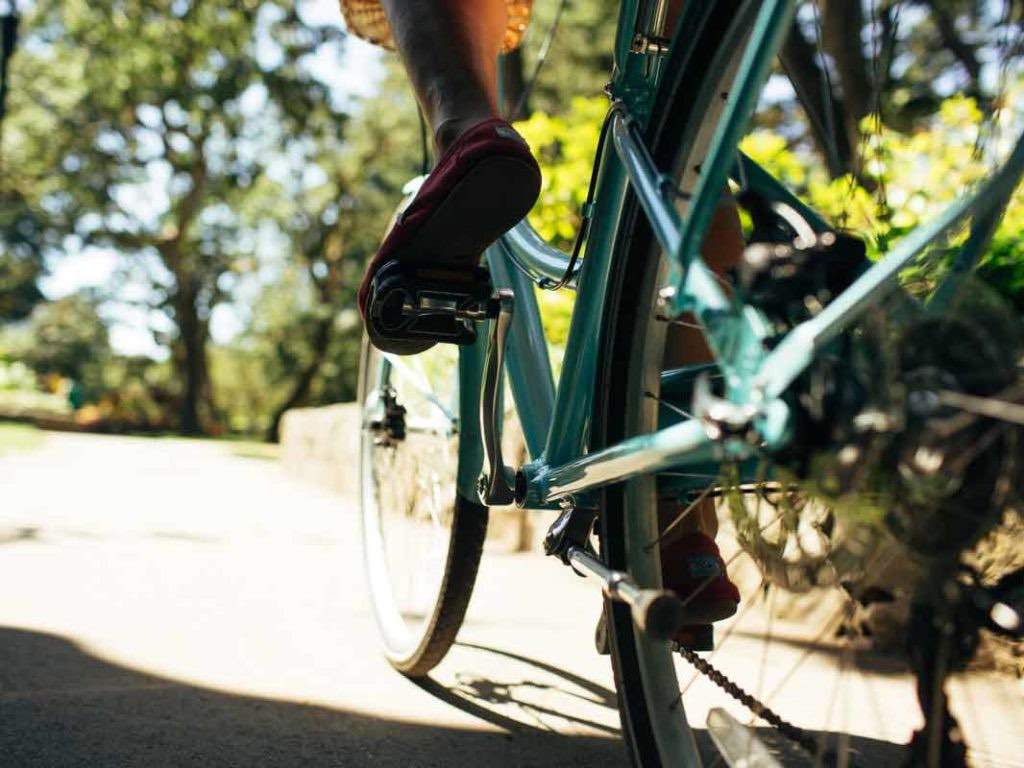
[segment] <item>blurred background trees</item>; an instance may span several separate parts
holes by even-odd
[[[98,428],[259,435],[275,440],[281,415],[287,408],[354,398],[361,328],[353,301],[358,279],[409,179],[424,167],[420,124],[397,61],[345,36],[334,0],[24,0],[0,148],[0,416],[16,390],[45,395],[50,405]],[[1020,0],[821,0],[802,4],[746,148],[849,226],[870,236],[876,251],[956,190],[949,184],[921,193],[891,184],[921,153],[946,148],[943,174],[966,182],[986,171],[1007,115],[1021,113],[1018,29],[1024,9]],[[605,101],[601,91],[609,76],[617,7],[603,0],[569,0],[542,72],[528,96],[523,96],[559,0],[538,0],[526,46],[505,65],[516,85],[507,94],[508,107],[522,104],[523,131],[544,165],[544,189],[532,221],[546,237],[565,247],[575,234]],[[1003,224],[992,257],[1012,284],[1024,282],[1019,237],[1024,221],[1016,213]],[[545,295],[544,306],[553,342],[565,337],[571,294]],[[974,98],[949,102],[955,92]]]

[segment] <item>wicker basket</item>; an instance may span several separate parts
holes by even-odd
[[[342,12],[349,31],[361,38],[390,50],[395,48],[389,24],[378,0],[340,0]],[[503,51],[508,52],[519,46],[529,23],[533,0],[506,0],[508,8],[508,21],[503,44]]]

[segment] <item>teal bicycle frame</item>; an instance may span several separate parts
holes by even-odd
[[[655,165],[641,138],[665,67],[664,46],[648,45],[645,32],[657,10],[642,13],[640,0],[622,0],[615,52],[610,137],[596,163],[596,191],[584,258],[568,285],[578,291],[558,387],[554,382],[534,288],[562,279],[571,262],[567,255],[547,245],[524,220],[487,251],[486,258],[496,287],[513,290],[516,304],[507,346],[506,371],[531,460],[516,475],[516,503],[527,508],[550,508],[605,485],[674,468],[696,466],[748,456],[752,448],[748,440],[720,436],[704,413],[588,453],[589,421],[593,408],[605,297],[627,194],[631,189],[663,250],[670,255],[667,287],[660,293],[668,311],[691,311],[702,326],[726,385],[721,406],[743,415],[768,452],[783,447],[792,434],[789,408],[780,397],[822,349],[897,286],[897,273],[936,241],[973,214],[972,233],[945,283],[938,288],[933,303],[937,308],[980,258],[1002,210],[1024,172],[1024,136],[1017,143],[1005,165],[989,181],[901,240],[892,252],[869,268],[818,315],[794,328],[771,352],[765,349],[768,327],[758,310],[727,296],[699,255],[704,233],[723,189],[732,176],[763,195],[795,207],[818,232],[828,229],[824,219],[801,204],[781,183],[736,151],[795,10],[796,0],[752,0],[743,7],[751,21],[750,35],[688,206],[680,212],[674,187]],[[480,388],[488,336],[481,333],[476,344],[460,350],[460,448],[459,493],[474,501],[484,458],[480,429]],[[694,0],[684,8],[682,30],[688,17],[708,12],[707,1]],[[693,374],[684,370],[664,372],[662,384]],[[687,45],[679,33],[671,45]]]

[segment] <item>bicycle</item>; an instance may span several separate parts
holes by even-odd
[[[1021,571],[991,587],[964,574],[955,554],[990,528],[1016,466],[1016,428],[992,425],[992,401],[1007,407],[1020,398],[1016,360],[996,356],[945,359],[939,352],[878,374],[898,378],[904,398],[883,408],[869,378],[848,365],[859,349],[885,350],[878,336],[911,326],[919,340],[936,331],[929,318],[949,316],[1024,171],[1024,136],[997,172],[872,264],[858,245],[737,149],[796,8],[795,0],[688,2],[671,40],[665,29],[665,1],[622,0],[609,99],[581,231],[572,255],[551,247],[524,220],[486,251],[487,274],[496,291],[461,292],[414,273],[397,279],[376,321],[407,337],[454,342],[406,359],[383,354],[364,343],[359,401],[363,410],[361,474],[365,558],[371,595],[386,654],[394,667],[408,676],[424,676],[445,656],[465,616],[485,538],[489,506],[510,504],[558,513],[545,540],[546,553],[593,579],[605,590],[608,637],[625,741],[638,766],[702,764],[685,712],[673,660],[676,651],[808,751],[843,764],[843,750],[824,755],[820,744],[719,674],[697,651],[708,647],[705,632],[689,647],[673,647],[665,640],[678,630],[680,599],[661,588],[656,497],[669,492],[691,501],[712,494],[741,507],[750,492],[781,510],[770,526],[807,503],[791,483],[822,477],[820,457],[828,457],[829,481],[853,489],[852,469],[906,455],[932,460],[892,492],[902,539],[930,563],[910,624],[923,638],[913,649],[925,724],[909,748],[911,764],[962,765],[966,759],[942,688],[949,670],[963,662],[980,625],[1019,638],[1021,629]],[[699,256],[703,235],[722,191],[731,182],[755,226],[737,278],[726,288]],[[931,301],[922,308],[900,287],[899,272],[970,217],[972,233]],[[557,389],[533,286],[575,289],[577,296]],[[695,318],[715,356],[714,364],[662,370],[665,329],[686,311]],[[501,441],[506,375],[531,461],[514,470],[505,465]],[[740,726],[721,715],[712,734],[732,765],[758,751]],[[989,365],[996,384],[962,386],[956,377],[973,364]],[[945,491],[922,490],[934,476],[951,472],[956,459],[960,487]],[[864,330],[870,312],[885,305],[893,321],[881,330]],[[917,521],[923,509],[956,521],[945,527]],[[814,560],[837,571],[838,547]],[[954,511],[966,501],[980,505],[976,515]],[[771,552],[759,552],[770,581]],[[746,532],[754,541],[768,526]]]

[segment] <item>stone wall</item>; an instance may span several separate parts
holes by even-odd
[[[358,492],[359,414],[355,402],[322,407],[293,409],[284,414],[281,426],[281,460],[286,470],[292,475],[353,498]]]

